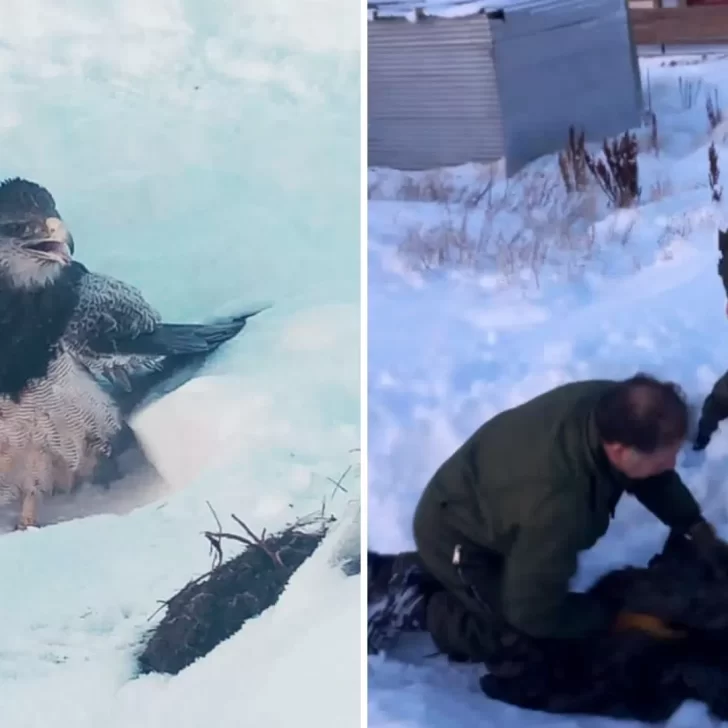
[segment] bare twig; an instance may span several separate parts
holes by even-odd
[[[586,165],[614,207],[621,208],[629,207],[640,198],[641,190],[639,185],[638,148],[637,140],[635,135],[625,132],[620,138],[613,140],[611,144],[605,139],[603,143],[603,157],[595,160],[587,152],[586,159]]]
[[[234,521],[240,525],[252,540],[251,546],[253,545],[258,547],[262,550],[279,566],[284,566],[279,554],[271,551],[266,545],[263,539],[255,535],[249,527],[239,518],[234,514],[230,514]]]
[[[334,484],[334,489],[331,496],[333,498],[334,494],[339,490],[343,491],[344,493],[348,493],[348,491],[344,486],[343,488],[342,482],[351,470],[352,466],[353,465],[349,465],[344,471],[340,477],[336,480],[328,475],[327,480]]]
[[[706,111],[708,118],[710,130],[715,130],[718,125],[723,122],[722,110],[720,106],[717,88],[715,89],[713,95],[714,96],[708,95],[706,99]]]
[[[702,85],[702,79],[684,79],[681,75],[678,79],[678,87],[683,109],[688,110],[692,108],[699,95]]]
[[[719,203],[722,198],[722,186],[719,185],[720,174],[718,153],[713,142],[711,143],[708,150],[709,166],[709,173],[708,177],[710,188],[711,186],[712,200]]]
[[[567,194],[583,191],[587,186],[587,175],[585,141],[585,134],[583,129],[577,137],[573,124],[568,131],[568,141],[566,149],[558,154],[559,169]]]

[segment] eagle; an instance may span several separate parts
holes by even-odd
[[[19,498],[21,505],[17,528],[22,530],[37,523],[38,504],[43,497],[71,490],[85,481],[108,485],[124,474],[124,462],[151,467],[127,420],[135,410],[187,381],[217,348],[237,335],[262,308],[217,321],[199,324],[166,323],[137,288],[110,276],[91,271],[74,258],[75,244],[50,192],[38,183],[16,177],[0,183],[0,507]]]
[[[598,579],[586,592],[614,617],[627,611],[652,630],[599,631],[580,639],[533,639],[502,623],[492,632],[499,644],[483,664],[487,671],[479,679],[480,689],[488,698],[525,709],[564,716],[587,715],[665,725],[686,700],[703,702],[717,722],[728,720],[728,563],[725,551],[718,556],[718,570],[699,557],[695,541],[682,532],[670,531],[662,547],[645,566],[626,566],[609,571]],[[413,588],[423,595],[443,589],[427,571],[415,550],[391,554],[367,551],[369,627],[369,655],[395,646],[400,634],[392,609],[405,588]]]

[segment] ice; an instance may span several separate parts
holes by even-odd
[[[708,145],[713,139],[724,169],[728,163],[726,136],[722,126],[710,131],[705,105],[708,93],[727,98],[728,60],[711,58],[641,60],[642,76],[658,119],[659,155],[647,150],[640,155],[641,204],[635,211],[614,213],[597,188],[579,212],[538,221],[532,210],[537,184],[546,184],[555,204],[566,204],[555,156],[539,160],[508,184],[497,169],[479,165],[409,174],[380,169],[369,169],[369,457],[368,534],[370,547],[383,552],[413,548],[411,517],[420,492],[441,462],[486,419],[551,387],[575,379],[628,376],[641,369],[679,382],[697,408],[728,363],[728,330],[724,291],[717,273],[717,228],[725,218],[725,202],[713,203],[708,185]],[[504,727],[509,726],[607,727],[611,721],[529,713],[487,700],[478,687],[479,668],[448,666],[429,641],[410,640],[394,655],[368,658],[370,728]],[[608,535],[583,558],[575,587],[585,587],[606,570],[627,563],[644,564],[660,545],[667,530],[633,500],[623,499]],[[728,427],[724,426],[701,456],[685,452],[679,462],[679,470],[723,535],[728,537]],[[713,726],[702,706],[687,703],[673,718],[669,726]],[[469,209],[462,201],[492,182],[492,204]],[[691,104],[679,94],[678,78],[700,85]],[[514,237],[526,224],[538,232],[531,240]],[[650,132],[644,128],[637,131],[643,146]],[[480,253],[469,256],[474,240],[481,243]],[[498,211],[497,199],[511,200]]]
[[[319,726],[356,725],[359,714],[359,579],[346,576],[326,557],[329,541],[295,576],[278,604],[177,677],[134,677],[134,659],[157,605],[211,565],[203,530],[214,525],[207,500],[229,528],[234,512],[256,531],[271,530],[328,502],[329,511],[344,518],[332,542],[351,526],[346,505],[358,496],[359,391],[359,9],[333,0],[199,3],[192,0],[7,1],[0,26],[0,72],[3,76],[3,107],[0,113],[1,177],[23,176],[49,187],[76,240],[76,257],[90,267],[138,285],[168,320],[196,320],[271,303],[195,380],[141,414],[135,424],[171,487],[161,492],[154,483],[136,484],[112,504],[78,500],[58,506],[63,515],[98,514],[35,530],[0,536],[0,624],[0,699],[3,728],[194,727],[245,722],[272,727],[307,720]],[[351,465],[346,492],[332,493],[331,481]]]

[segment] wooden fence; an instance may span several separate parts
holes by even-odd
[[[676,46],[728,44],[728,5],[707,4],[673,7],[644,7],[648,3],[652,4],[653,0],[631,0],[628,5],[634,40],[637,46],[669,45]]]

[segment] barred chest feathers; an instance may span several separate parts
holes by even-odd
[[[79,477],[90,475],[100,454],[105,453],[106,445],[121,428],[121,420],[113,401],[68,352],[61,350],[49,365],[47,377],[33,382],[26,388],[18,402],[9,397],[0,397],[0,504],[30,492],[41,494],[70,489]]]
[[[71,264],[52,284],[34,289],[12,287],[12,282],[0,279],[0,431],[0,503],[19,496],[24,500],[21,522],[32,523],[35,517],[35,497],[59,489],[70,489],[78,479],[92,473],[98,456],[105,451],[111,438],[121,427],[121,421],[114,402],[65,347],[62,338],[78,302],[77,284],[86,270]]]

